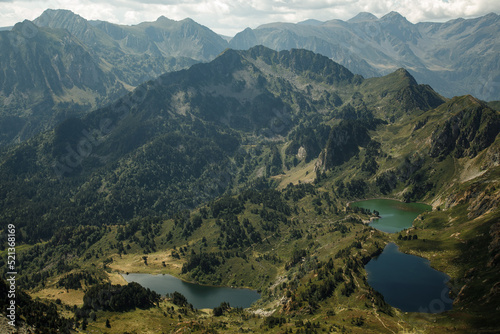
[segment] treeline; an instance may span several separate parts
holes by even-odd
[[[385,171],[377,176],[375,183],[379,190],[383,194],[387,194],[397,188],[399,184],[403,184],[407,189],[403,194],[403,199],[405,202],[409,202],[417,200],[423,197],[427,193],[433,189],[435,185],[430,181],[428,180],[429,170],[424,168],[425,162],[425,158],[421,154],[415,153],[406,156],[396,168]]]
[[[212,217],[217,218],[221,218],[227,215],[237,215],[245,209],[245,203],[249,202],[253,204],[261,204],[264,209],[271,209],[281,213],[286,216],[290,215],[292,211],[287,201],[292,192],[299,199],[305,196],[307,192],[312,192],[313,188],[303,185],[296,186],[290,185],[286,188],[285,195],[280,191],[273,189],[264,189],[262,190],[248,189],[244,191],[237,197],[225,196],[218,200],[211,202],[208,206],[211,211]]]
[[[68,145],[75,147],[86,125],[81,119],[59,125],[51,134],[3,152],[0,167],[0,219],[11,222],[25,232],[18,236],[18,241],[33,244],[41,240],[47,241],[62,227],[85,225],[101,226],[110,222],[123,223],[136,217],[157,216],[170,216],[183,209],[191,208],[223,194],[231,185],[236,169],[230,158],[236,156],[240,141],[238,132],[208,123],[198,121],[180,125],[175,121],[148,127],[134,128],[133,133],[126,135],[135,140],[111,142],[95,147],[91,154],[59,179],[51,163],[66,158]],[[100,157],[106,157],[106,166]],[[136,149],[147,143],[140,151]]]
[[[311,195],[315,195],[316,194],[316,190],[313,184],[309,183],[300,183],[296,185],[289,183],[285,189],[284,190],[284,199],[287,200],[291,199],[295,202],[296,202],[305,197],[309,194]]]
[[[75,227],[69,226],[58,230],[48,242],[37,244],[24,251],[18,253],[18,262],[24,264],[18,268],[18,283],[24,288],[28,289],[44,285],[48,278],[56,275],[65,274],[75,269],[79,269],[79,264],[74,261],[75,258],[79,258],[83,256],[88,259],[93,256],[97,257],[96,249],[88,253],[88,249],[103,237],[107,230],[103,227],[87,226],[81,226]],[[64,285],[72,285],[72,282],[62,283]],[[0,266],[4,260],[0,258]]]
[[[325,261],[320,261],[314,256],[310,256],[305,249],[295,249],[285,267],[288,271],[289,281],[280,285],[274,289],[275,293],[279,291],[288,299],[287,310],[291,312],[302,312],[306,311],[311,314],[315,313],[320,307],[320,303],[334,296],[336,290],[342,295],[348,297],[355,293],[358,288],[355,277],[358,277],[358,281],[364,281],[363,270],[364,266],[371,257],[381,252],[382,248],[376,241],[374,245],[376,247],[371,255],[361,256],[358,250],[363,248],[363,242],[366,242],[369,229],[365,229],[362,235],[348,246],[337,251],[336,254]],[[385,303],[382,297],[369,290],[370,296],[380,311],[390,314],[391,310]],[[307,284],[303,284],[303,279],[309,277]],[[341,265],[336,265],[335,261],[340,262]]]
[[[314,273],[317,274],[314,280],[311,279],[309,283],[302,288],[298,290],[296,294],[292,295],[292,300],[291,309],[297,310],[306,304],[310,314],[320,307],[318,303],[332,296],[334,292],[340,284],[345,281],[344,276],[344,272],[342,268],[335,268],[332,257],[326,262],[319,262],[315,263]]]
[[[343,182],[342,180],[335,181],[334,190],[338,197],[343,198],[363,198],[368,190],[368,185],[363,179],[357,178],[347,182]]]
[[[215,272],[218,266],[223,263],[224,259],[219,254],[209,253],[201,253],[199,254],[192,254],[188,259],[182,266],[182,272],[183,274],[187,273],[196,269],[200,271],[204,274],[209,274]]]
[[[29,326],[33,327],[36,334],[71,333],[74,326],[73,320],[62,317],[59,314],[55,303],[46,301],[34,300],[19,287],[16,287],[16,295],[15,299],[16,303],[16,320],[15,325],[19,326],[24,322]],[[10,306],[10,299],[8,298],[9,290],[8,284],[2,279],[0,279],[0,307],[2,313],[9,312],[6,308]]]
[[[348,213],[350,212],[355,213],[359,213],[367,215],[373,215],[379,217],[381,213],[376,210],[373,211],[373,212],[369,209],[351,205],[349,205],[348,207],[347,205],[346,212]]]
[[[86,316],[91,311],[97,311],[102,310],[107,311],[122,312],[132,310],[136,308],[146,309],[155,306],[160,302],[161,296],[157,293],[134,282],[124,285],[99,284],[90,287],[85,294],[83,300],[84,303],[81,309]]]
[[[240,222],[237,216],[231,215],[230,216],[226,216],[221,220],[216,220],[216,225],[218,225],[220,229],[220,234],[216,242],[220,249],[224,250],[243,247],[248,247],[251,243],[251,237],[248,235],[253,233],[253,237],[256,241],[261,239],[260,234],[254,230],[253,226],[249,223],[246,224],[246,228]]]
[[[119,243],[115,246],[120,254],[125,254],[126,252],[122,243],[124,241],[135,242],[142,248],[144,253],[150,253],[157,250],[157,246],[154,238],[160,234],[163,221],[161,217],[157,216],[148,216],[143,218],[135,218],[123,225],[118,227],[116,239]]]
[[[245,201],[249,201],[254,204],[262,204],[263,208],[269,208],[288,216],[291,214],[291,209],[280,191],[272,189],[268,189],[260,191],[250,189],[243,192],[240,196],[241,200]]]
[[[228,196],[224,196],[224,197],[216,201],[209,204],[213,218],[218,218],[227,215],[236,215],[240,213],[244,210],[244,203],[241,199]]]
[[[176,229],[179,225],[185,231],[188,226],[191,233],[203,223],[203,219],[211,216],[216,219],[216,224],[220,229],[220,234],[216,241],[218,247],[222,250],[227,250],[237,248],[247,247],[252,244],[261,242],[264,238],[262,233],[269,232],[276,232],[279,228],[279,224],[291,225],[288,217],[292,214],[292,210],[285,197],[284,192],[271,189],[263,189],[261,190],[250,189],[243,191],[238,197],[225,196],[208,204],[207,208],[200,209],[200,214],[195,216],[190,220],[188,215],[182,220],[175,220]],[[262,218],[258,224],[252,224],[248,218],[244,218],[241,222],[237,215],[242,213],[248,204],[261,205],[262,209],[254,208],[250,211]],[[303,186],[298,186],[299,192],[304,193],[300,196],[296,191],[293,196],[300,197],[311,191],[308,186],[306,191]],[[287,187],[286,194],[293,191],[294,185]],[[183,236],[191,235],[183,231]]]
[[[77,273],[72,273],[68,274],[62,278],[57,282],[57,287],[62,287],[66,289],[73,289],[77,290],[82,288],[82,280],[86,286],[89,286],[98,283],[97,277],[88,272],[84,271]]]
[[[182,273],[187,273],[196,270],[206,274],[212,273],[216,271],[216,267],[225,263],[226,260],[235,257],[240,258],[246,260],[248,259],[247,255],[243,252],[239,251],[221,251],[217,252],[202,252],[198,254],[192,252],[183,265],[182,269]],[[279,258],[274,260],[279,261]]]

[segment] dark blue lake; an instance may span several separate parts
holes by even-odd
[[[188,301],[197,309],[208,308],[213,308],[218,306],[223,302],[228,302],[231,307],[239,307],[246,308],[251,306],[251,304],[260,298],[260,294],[256,290],[222,287],[206,286],[185,282],[171,275],[156,275],[131,273],[127,275],[122,275],[127,282],[136,282],[143,286],[163,295],[177,291],[186,297]]]
[[[368,282],[374,289],[382,294],[387,303],[406,312],[415,312],[438,313],[452,309],[452,301],[449,297],[449,289],[445,283],[450,279],[447,275],[430,267],[429,261],[423,258],[402,253],[398,249],[397,245],[393,243],[389,243],[378,257],[372,259],[365,267],[368,274]]]

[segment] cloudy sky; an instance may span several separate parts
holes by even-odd
[[[397,11],[412,22],[431,21],[444,21],[460,17],[471,18],[484,15],[492,12],[500,14],[500,1],[496,0],[307,0],[211,0],[110,0],[106,2],[89,0],[75,0],[71,1],[55,0],[44,1],[30,0],[0,0],[0,26],[10,26],[25,19],[35,19],[46,9],[69,9],[87,19],[99,19],[121,24],[135,24],[145,21],[153,21],[162,15],[175,20],[179,20],[189,17],[221,34],[232,36],[247,27],[254,28],[264,23],[275,22],[299,22],[310,18],[324,21],[332,19],[346,20],[363,11],[372,13],[380,17],[391,11]]]

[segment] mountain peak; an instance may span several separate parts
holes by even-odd
[[[486,22],[489,24],[496,24],[498,21],[500,17],[498,14],[491,12],[486,15],[480,18],[479,19],[484,22]]]
[[[25,20],[17,23],[12,27],[11,31],[19,34],[25,37],[26,37],[30,38],[36,36],[38,30],[37,26],[31,21],[29,20]]]
[[[355,23],[367,21],[375,21],[379,19],[373,14],[368,12],[361,12],[355,16],[347,21],[347,22],[351,23]]]
[[[75,32],[77,31],[81,32],[87,29],[90,24],[86,19],[75,13],[69,10],[63,9],[47,9],[37,18],[32,22],[40,27],[62,28],[67,30],[74,34],[79,35]]]
[[[297,23],[299,25],[305,25],[318,26],[323,24],[324,22],[318,20],[312,19],[308,19]]]
[[[257,38],[254,31],[250,28],[248,27],[242,31],[238,33],[231,39],[229,43],[229,47],[232,48],[240,50],[245,50],[250,48],[256,45],[259,45]]]
[[[391,12],[385,15],[380,19],[381,21],[392,22],[396,22],[403,21],[408,22],[406,18],[399,13],[395,11],[391,11]]]
[[[448,110],[455,112],[458,110],[460,110],[473,106],[485,108],[486,104],[481,101],[473,96],[471,95],[464,95],[462,96],[456,96],[450,99],[446,105],[447,105]]]
[[[418,84],[414,77],[404,68],[399,68],[393,73],[395,74],[401,78],[408,80],[408,83],[411,85],[418,85]]]
[[[68,15],[78,15],[76,14],[70,10],[64,9],[47,9],[41,14],[44,15],[44,14],[47,15],[54,16],[59,14],[60,16],[61,14]]]
[[[498,18],[499,16],[499,15],[493,12],[491,12],[487,14],[483,17],[488,18]]]
[[[161,23],[169,23],[173,21],[174,20],[172,20],[168,18],[163,15],[161,15],[156,21],[156,22]]]
[[[12,31],[21,31],[21,29],[26,29],[26,27],[30,27],[34,25],[35,24],[31,21],[26,19],[24,21],[16,23],[12,29]]]
[[[70,10],[64,9],[46,9],[37,19],[36,17],[35,21],[42,25],[48,25],[48,21],[53,20],[55,19],[60,21],[64,19],[76,19],[83,20],[87,21],[84,18]]]
[[[197,24],[198,26],[198,23],[192,19],[188,17],[184,19],[179,22],[190,24]]]
[[[218,72],[223,73],[228,73],[237,69],[241,66],[242,62],[242,58],[241,54],[237,51],[231,48],[227,48],[218,55],[212,62],[216,67]]]

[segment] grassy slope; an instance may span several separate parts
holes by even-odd
[[[345,200],[341,199],[330,207],[323,200],[324,212],[318,216],[311,201],[316,195],[309,195],[296,203],[288,202],[300,210],[290,217],[293,228],[283,225],[274,233],[258,230],[263,234],[265,242],[253,245],[244,250],[249,259],[231,258],[217,270],[223,274],[218,284],[256,288],[263,292],[263,297],[252,310],[243,314],[235,313],[218,318],[201,313],[192,313],[178,317],[178,313],[163,315],[162,310],[171,305],[166,302],[162,308],[149,311],[138,310],[122,314],[100,313],[96,322],[89,325],[92,329],[119,333],[126,329],[131,333],[155,332],[160,328],[166,331],[194,326],[191,320],[198,324],[200,331],[212,328],[222,332],[233,332],[240,327],[259,332],[264,328],[271,332],[302,328],[296,320],[319,322],[322,329],[337,330],[348,328],[354,332],[398,332],[404,330],[420,332],[440,332],[449,330],[467,332],[476,327],[494,328],[496,323],[490,323],[492,302],[479,305],[473,301],[489,299],[484,287],[489,289],[498,279],[496,268],[486,269],[488,258],[485,254],[491,241],[489,229],[500,218],[497,210],[474,219],[467,219],[467,204],[446,206],[451,201],[458,199],[474,185],[484,185],[498,179],[499,167],[491,168],[489,172],[481,174],[480,167],[487,163],[488,151],[484,151],[472,161],[448,158],[434,165],[430,176],[441,191],[427,197],[428,202],[439,208],[417,220],[411,233],[418,234],[419,240],[399,241],[396,235],[387,235],[361,225],[344,222],[345,213],[333,214],[333,207],[341,207]],[[422,314],[405,314],[393,309],[393,315],[389,316],[376,307],[363,271],[354,275],[357,291],[349,297],[343,296],[338,288],[332,297],[320,303],[321,308],[310,316],[306,311],[290,312],[278,302],[287,292],[280,285],[297,280],[298,268],[284,269],[293,249],[308,248],[310,258],[326,261],[340,250],[363,238],[362,249],[350,249],[353,257],[370,255],[379,246],[389,241],[397,242],[402,251],[429,258],[432,266],[448,274],[451,278],[452,290],[456,297],[465,283],[467,292],[461,294],[460,303],[451,311],[440,315]],[[186,240],[175,229],[173,241],[165,242],[166,235],[173,227],[173,220],[163,222],[161,231],[155,240],[158,247],[156,252],[148,254],[148,265],[143,264],[141,247],[132,242],[128,254],[119,256],[110,246],[115,241],[117,227],[110,226],[110,232],[91,248],[102,254],[99,258],[84,262],[84,268],[102,268],[104,259],[114,259],[107,265],[108,271],[131,272],[169,273],[191,281],[191,276],[181,274],[181,268],[190,251],[217,251],[215,241],[219,232],[214,219],[210,218]],[[403,157],[426,145],[425,138],[429,137],[433,129],[425,126],[417,131],[411,131],[412,123],[403,121],[393,125],[379,127],[371,136],[382,143],[382,150],[391,157],[378,157],[379,172],[396,167]],[[316,186],[319,192],[330,191],[338,178],[346,180],[364,175],[359,169],[359,162],[365,151],[361,151],[358,158],[353,158],[340,169],[328,173],[328,178]],[[301,164],[286,172],[281,185],[311,179],[311,172],[306,176],[305,171],[311,169],[311,164]],[[268,328],[263,317],[273,313],[288,318],[289,322],[279,327]],[[246,217],[256,227],[261,217],[251,212],[260,206],[247,203],[245,211],[239,215],[240,221]],[[298,279],[300,286],[294,293],[299,294],[311,282],[315,282],[315,270],[307,270],[305,276]],[[186,255],[176,260],[170,255],[175,248],[187,247]],[[256,259],[263,254],[273,255],[282,260],[279,264]],[[436,113],[423,114],[418,119],[432,118],[444,119],[447,115]],[[350,230],[344,234],[331,228],[341,223]],[[345,267],[346,257],[335,259],[335,267]],[[291,229],[301,230],[303,238],[291,238]],[[498,196],[498,180],[489,191],[490,196]],[[390,196],[400,198],[404,187],[400,185]],[[51,290],[34,293],[36,296],[47,297]],[[109,318],[112,324],[111,330],[104,327],[104,321]],[[208,240],[208,246],[203,246],[201,240],[204,235]],[[364,323],[360,326],[352,320],[361,318]],[[371,187],[367,196],[378,195]],[[367,176],[367,180],[373,182],[376,176]],[[353,214],[364,220],[369,217]],[[498,141],[489,150],[498,147]],[[448,190],[445,184],[453,184]]]
[[[263,242],[238,250],[247,255],[247,259],[232,257],[217,269],[217,281],[214,277],[196,276],[197,282],[255,288],[261,290],[263,297],[249,312],[232,314],[219,318],[206,318],[202,313],[190,313],[179,316],[177,311],[171,314],[165,311],[171,304],[165,301],[160,308],[147,311],[138,310],[121,314],[101,312],[89,328],[107,332],[157,332],[159,328],[168,332],[191,326],[188,322],[193,321],[199,323],[199,331],[210,328],[223,332],[234,332],[240,327],[259,332],[264,329],[277,333],[289,329],[302,328],[298,320],[320,322],[321,329],[341,331],[345,327],[354,332],[392,332],[407,331],[438,332],[457,329],[466,332],[479,325],[491,326],[483,318],[490,319],[492,301],[483,306],[474,306],[473,301],[486,300],[485,287],[491,287],[499,280],[496,269],[476,269],[477,274],[466,273],[473,268],[487,268],[490,228],[499,217],[498,210],[472,219],[467,218],[468,204],[459,204],[459,199],[476,184],[482,192],[486,183],[493,184],[487,196],[498,197],[498,168],[491,165],[490,157],[500,145],[499,140],[472,160],[448,157],[440,161],[428,158],[429,140],[437,123],[442,123],[449,117],[448,110],[439,109],[403,116],[396,123],[379,126],[369,134],[381,144],[382,154],[376,158],[379,168],[377,173],[372,175],[359,169],[366,154],[365,149],[342,166],[326,173],[326,178],[316,185],[317,195],[308,195],[296,203],[289,199],[288,204],[298,210],[289,217],[291,225],[281,224],[275,232],[264,231],[260,225],[261,218],[252,211],[262,208],[261,204],[246,203],[246,209],[237,216],[241,222],[246,217],[263,237]],[[314,268],[318,261],[325,261],[362,239],[362,248],[350,248],[348,256],[342,256],[334,260],[336,268],[345,268],[348,258],[357,259],[372,255],[377,248],[390,241],[397,241],[402,251],[430,258],[432,266],[451,276],[452,291],[462,298],[454,310],[441,315],[403,314],[393,308],[391,317],[375,305],[377,301],[365,280],[367,274],[362,270],[352,276],[357,290],[349,297],[344,296],[337,287],[332,297],[319,302],[321,307],[311,315],[304,306],[290,311],[291,299],[286,292],[297,296],[317,280]],[[397,240],[397,235],[388,235],[345,220],[349,216],[365,219],[369,216],[343,212],[346,203],[354,198],[338,198],[333,191],[337,180],[347,181],[360,177],[370,185],[364,197],[378,197],[383,196],[375,185],[376,178],[385,171],[397,169],[405,158],[417,153],[424,159],[423,168],[427,178],[435,187],[421,199],[437,208],[415,223],[415,231],[420,239],[406,242]],[[219,251],[215,241],[221,232],[214,218],[209,218],[188,238],[182,237],[180,229],[175,229],[173,220],[162,221],[159,233],[154,237],[156,250],[148,255],[148,265],[143,262],[144,252],[137,242],[125,241],[130,247],[125,254],[119,255],[115,247],[118,226],[109,226],[104,237],[88,249],[76,263],[83,263],[80,268],[101,273],[103,268],[110,273],[113,280],[120,282],[117,272],[169,273],[187,280],[195,279],[189,274],[182,274],[181,269],[191,251],[198,253]],[[318,162],[314,160],[307,164],[303,163],[275,177],[281,190],[289,183],[312,182],[315,176],[314,166]],[[304,262],[287,270],[284,265],[290,260],[294,249],[308,249],[308,255]],[[271,328],[264,324],[264,317],[256,318],[251,315],[271,315],[289,318],[285,325]],[[51,298],[62,291],[50,290],[62,276],[48,280],[45,289],[33,292],[35,296]],[[380,93],[377,87],[380,83],[373,79],[359,88],[365,96]],[[396,188],[383,197],[402,199],[409,186],[400,181]],[[321,197],[320,193],[328,193],[333,199],[331,206]],[[186,248],[179,260],[172,256],[172,251]],[[82,303],[65,297],[60,299],[68,305]],[[380,117],[389,118],[390,110],[379,110]],[[273,256],[281,261],[261,260],[262,255]],[[321,214],[312,201],[321,198]],[[111,329],[105,329],[104,322],[109,318],[112,324]],[[302,236],[298,238],[293,236],[293,231],[300,231]],[[173,232],[173,239],[167,242],[167,233]],[[403,81],[408,79],[403,73],[397,73]],[[282,154],[287,143],[279,143]],[[424,124],[418,129],[414,129],[417,122]],[[287,286],[299,284],[293,291]],[[137,239],[142,239],[141,232],[136,232]],[[207,245],[203,245],[202,237],[207,238]],[[255,171],[266,167],[258,164]],[[346,231],[335,230],[342,225]],[[465,202],[470,204],[474,199],[468,198]],[[467,287],[460,296],[460,288]]]

